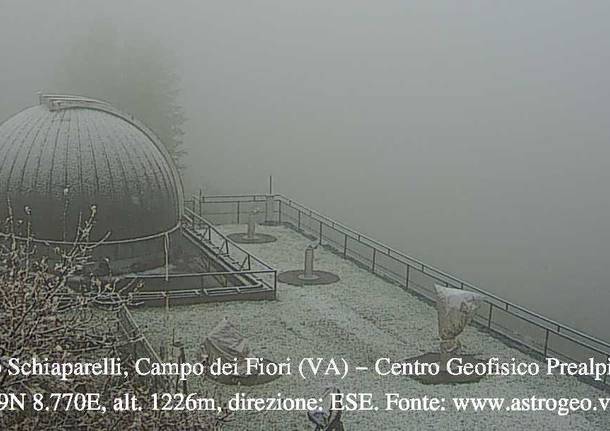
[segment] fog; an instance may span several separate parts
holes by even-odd
[[[0,1],[0,120],[36,102],[37,90],[52,91],[58,69],[73,43],[101,22],[114,28],[121,39],[145,38],[173,52],[182,91],[180,98],[188,120],[185,126],[185,184],[191,192],[202,187],[206,193],[265,192],[269,175],[273,174],[276,190],[418,258],[451,272],[501,296],[607,339],[609,291],[606,270],[610,248],[609,148],[610,88],[610,4],[606,1],[377,1],[168,1]]]

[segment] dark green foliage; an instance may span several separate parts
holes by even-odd
[[[55,92],[81,95],[107,101],[142,121],[157,134],[179,166],[182,155],[183,124],[186,120],[184,110],[180,104],[180,83],[174,67],[175,63],[172,53],[153,40],[121,40],[111,28],[99,26],[90,31],[88,36],[77,41],[71,49],[57,72]]]

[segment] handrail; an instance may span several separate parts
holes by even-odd
[[[274,298],[277,299],[277,270],[273,267],[258,257],[249,252],[237,244],[220,231],[211,223],[193,210],[185,206],[183,217],[185,221],[185,229],[190,225],[195,229],[196,226],[203,227],[205,233],[199,239],[210,243],[215,247],[222,249],[229,256],[236,253],[241,253],[243,260],[241,264],[237,263],[234,274],[219,274],[219,276],[226,275],[239,275],[244,276],[253,275],[254,279],[272,290]],[[178,277],[188,277],[193,275],[172,274]],[[252,269],[253,264],[262,269]],[[221,245],[215,244],[213,240],[220,241]],[[191,232],[192,235],[199,236],[196,232]],[[211,273],[202,273],[202,277]],[[272,276],[270,280],[266,276]],[[247,263],[246,269],[243,267]]]
[[[240,194],[236,195],[216,195],[208,196],[202,195],[202,198],[206,199],[207,198],[214,198],[212,199],[221,198],[232,198],[230,199],[239,198],[255,198],[260,197],[265,198],[269,196],[276,196],[278,195],[258,194]],[[195,196],[193,197],[197,198],[199,197]]]
[[[29,241],[33,243],[38,243],[46,245],[64,245],[71,246],[75,245],[86,246],[103,246],[136,243],[164,237],[176,231],[182,227],[179,221],[177,224],[167,230],[141,237],[128,238],[117,240],[111,240],[103,238],[97,241],[77,241],[55,240],[39,238],[29,238],[17,235],[4,233],[0,233],[0,237],[7,238],[14,238],[19,241]]]
[[[251,195],[220,195],[206,196],[202,199],[202,203],[228,203],[233,202],[237,199],[244,199],[249,198],[249,202],[256,201],[257,197],[266,197],[271,196],[281,204],[298,210],[336,230],[368,246],[377,251],[385,254],[403,264],[412,267],[417,267],[423,273],[434,278],[442,277],[447,282],[458,288],[472,290],[485,296],[489,305],[506,310],[512,309],[512,315],[523,318],[533,324],[576,343],[582,344],[572,337],[567,337],[565,331],[610,350],[610,343],[567,325],[561,323],[512,302],[505,300],[500,297],[433,266],[425,263],[345,225],[282,194],[265,195],[260,193]],[[537,322],[527,319],[526,316],[545,323],[551,326],[544,326]],[[603,354],[608,354],[592,346],[587,345],[586,347]],[[500,303],[501,307],[489,301],[490,299]],[[514,310],[518,311],[525,315],[515,314]],[[222,199],[234,199],[225,201]],[[198,198],[194,196],[193,201]]]
[[[272,269],[262,269],[260,270],[242,270],[230,271],[208,272],[180,273],[173,273],[168,276],[171,278],[181,278],[196,277],[209,276],[211,277],[237,275],[251,275],[272,273],[276,271]],[[149,279],[166,278],[166,274],[129,274],[131,275],[122,276],[123,279]]]
[[[277,197],[283,200],[285,204],[292,206],[297,205],[317,216],[331,223],[333,228],[337,229],[337,227],[348,231],[358,236],[359,240],[365,239],[373,244],[385,249],[390,253],[393,253],[419,265],[423,268],[433,271],[439,275],[456,283],[456,287],[462,288],[466,287],[512,308],[520,311],[554,326],[559,327],[583,338],[596,343],[610,349],[610,343],[606,342],[567,325],[563,324],[512,302],[503,299],[455,276],[447,273],[433,266],[426,264],[420,260],[407,255],[384,244],[350,228],[339,222],[308,208],[301,204],[290,199],[278,193]]]
[[[151,358],[154,363],[158,363],[162,362],[159,354],[142,331],[139,325],[135,321],[131,313],[125,304],[122,304],[117,313],[119,324],[124,333],[128,336],[129,332],[133,332],[137,337],[129,341],[132,343],[140,342],[145,350],[147,356]],[[169,385],[169,378],[165,375],[152,376],[155,383],[160,382],[163,389]]]
[[[231,244],[231,246],[237,249],[243,253],[250,256],[257,262],[269,270],[276,271],[273,267],[265,262],[263,260],[247,251],[229,238],[221,232],[211,223],[204,218],[199,215],[191,209],[185,207],[185,216],[190,216],[202,223],[211,230],[226,241]]]

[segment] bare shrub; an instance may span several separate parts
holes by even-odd
[[[0,242],[0,393],[28,394],[73,393],[100,393],[102,405],[109,407],[106,413],[60,408],[56,411],[36,411],[30,402],[24,411],[0,411],[0,429],[173,429],[218,430],[228,419],[227,411],[203,412],[151,411],[150,406],[151,383],[135,375],[132,358],[128,354],[132,341],[120,329],[118,312],[125,305],[114,283],[87,275],[93,247],[88,241],[96,211],[93,206],[90,218],[78,227],[73,244],[68,247],[56,249],[56,263],[50,265],[45,257],[37,257],[29,222],[16,222],[11,213],[5,221]],[[42,361],[65,363],[97,361],[105,357],[122,359],[122,369],[128,372],[129,376],[76,376],[64,381],[56,376],[32,376],[10,375],[7,368],[9,357],[31,362],[34,357]],[[112,410],[112,400],[125,394],[135,395],[142,410],[118,412]],[[87,276],[90,280],[85,291],[75,292],[68,286],[74,276]]]

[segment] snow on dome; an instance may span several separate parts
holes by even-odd
[[[99,239],[110,231],[109,241],[139,238],[168,232],[179,224],[183,199],[180,179],[172,160],[163,146],[151,131],[133,118],[117,110],[107,103],[76,96],[41,95],[39,105],[28,108],[10,118],[0,126],[0,216],[7,217],[9,199],[16,218],[24,218],[24,207],[29,207],[35,236],[41,239],[58,241],[73,238],[80,215],[87,216],[92,205],[97,205],[96,223],[92,240]]]

